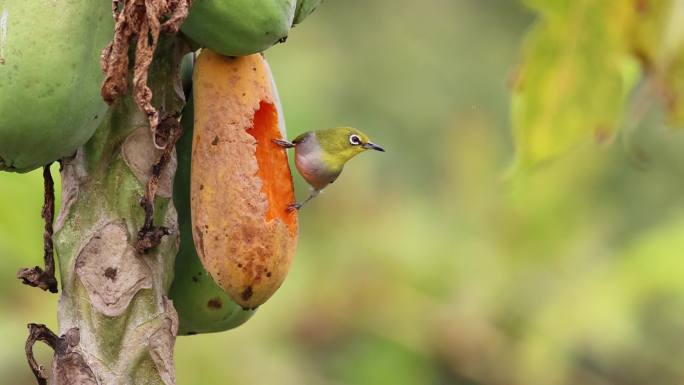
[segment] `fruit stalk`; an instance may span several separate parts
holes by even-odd
[[[145,216],[140,205],[153,165],[160,158],[160,151],[153,145],[147,117],[137,107],[131,96],[125,96],[113,104],[92,138],[72,158],[65,161],[62,173],[62,204],[55,228],[55,250],[59,257],[62,291],[58,310],[59,328],[66,345],[62,352],[55,350],[52,384],[148,384],[175,385],[173,351],[178,325],[176,312],[166,295],[172,280],[178,238],[176,212],[171,201],[171,189],[175,165],[175,154],[160,177],[154,205],[154,222],[169,229],[171,234],[162,238],[160,244],[143,255],[136,250],[137,231],[144,224]],[[178,71],[180,61],[187,48],[177,37],[161,37],[149,75],[149,83],[154,95],[153,104],[170,116],[179,116],[184,102]]]

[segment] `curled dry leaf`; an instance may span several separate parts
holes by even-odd
[[[292,179],[285,150],[272,143],[272,139],[282,139],[277,98],[267,63],[261,54],[235,58],[225,57],[206,49],[199,55],[194,74],[195,117],[192,152],[191,203],[193,240],[203,265],[217,283],[243,308],[254,309],[268,299],[282,283],[286,276],[295,251],[298,229],[296,212],[287,212],[286,207],[295,200]]]
[[[148,74],[159,40],[160,32],[176,34],[187,15],[193,0],[112,0],[112,12],[115,23],[113,40],[101,52],[101,66],[105,76],[101,89],[101,94],[104,100],[110,104],[128,91],[129,53],[131,46],[135,43],[133,78],[133,93],[134,99],[139,109],[146,114],[152,133],[155,134],[160,118],[158,111],[152,104],[152,91],[148,85]],[[153,135],[155,146],[159,149],[165,148],[165,143],[158,143],[157,135]]]

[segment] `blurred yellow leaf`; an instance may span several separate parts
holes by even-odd
[[[684,0],[677,0],[673,2],[665,20],[665,25],[661,42],[661,56],[659,61],[656,66],[656,70],[660,72],[668,115],[667,119],[667,123],[672,126],[684,126]]]
[[[635,6],[636,18],[634,27],[629,35],[634,52],[647,66],[654,62],[659,61],[662,54],[662,46],[661,42],[667,25],[662,21],[667,19],[668,15],[672,8],[673,0],[662,0],[654,1],[642,0],[635,2]]]
[[[642,97],[634,99],[644,106],[631,103],[629,107],[645,112],[651,104],[643,96],[663,103],[666,113],[667,124],[671,126],[684,126],[684,0],[552,0],[524,0],[525,4],[539,14],[539,21],[528,33],[523,45],[521,63],[512,85],[512,123],[517,147],[516,169],[521,169],[558,154],[592,137],[602,143],[612,138],[627,106],[626,100],[641,77],[641,73],[633,58],[638,58],[649,86],[639,91]],[[629,117],[635,125],[644,114],[640,113]]]
[[[634,8],[631,2],[623,0],[606,0],[548,1],[530,0],[526,3],[541,14],[540,19],[529,32],[523,46],[521,65],[513,84],[512,111],[512,121],[517,147],[517,167],[522,168],[553,156],[592,136],[601,142],[611,139],[623,108],[625,92],[622,68],[629,55],[629,48],[625,36],[634,15]]]
[[[667,115],[667,123],[672,126],[684,126],[684,0],[666,0],[652,1],[642,0],[637,2],[636,19],[632,36],[632,43],[634,52],[641,61],[652,81],[656,82],[656,88],[665,104]]]

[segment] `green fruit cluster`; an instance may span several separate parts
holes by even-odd
[[[321,0],[195,0],[188,16],[181,29],[184,34],[202,47],[207,47],[216,52],[226,56],[244,56],[263,51],[275,44],[285,40],[291,27],[301,22],[323,1]]]
[[[18,0],[0,0],[0,170],[26,172],[71,154],[91,137],[107,107],[99,94],[102,75],[99,63],[100,52],[112,37],[113,25],[110,0],[62,0],[40,1]]]
[[[191,166],[194,111],[192,95],[190,94],[182,116],[183,135],[176,145],[178,160],[176,175],[174,180],[173,199],[178,214],[180,234],[180,245],[175,264],[175,276],[169,293],[179,317],[179,335],[188,335],[224,331],[238,326],[245,322],[253,315],[255,311],[245,310],[231,299],[229,295],[218,286],[204,268],[197,254],[192,237],[190,201],[190,188],[191,184],[190,175]]]

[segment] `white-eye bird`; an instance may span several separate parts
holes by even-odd
[[[342,171],[346,162],[358,154],[368,150],[386,151],[381,147],[371,142],[366,134],[357,129],[349,127],[333,128],[307,132],[300,135],[291,142],[280,140],[272,140],[275,144],[284,148],[295,148],[295,164],[298,171],[311,187],[311,192],[307,199],[300,203],[295,202],[289,206],[288,210],[297,210],[320,193],[326,186],[335,181]]]

